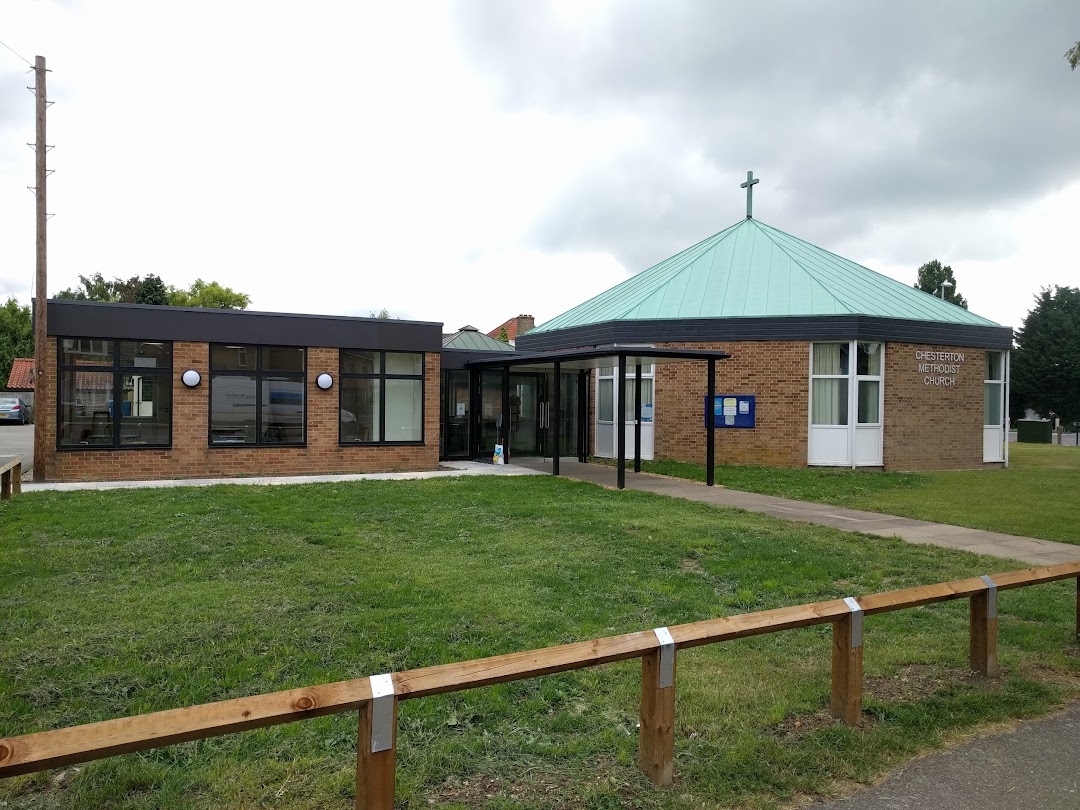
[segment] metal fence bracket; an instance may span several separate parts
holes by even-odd
[[[857,648],[862,646],[863,642],[863,610],[854,597],[845,597],[844,601],[848,608],[851,614],[851,648]]]
[[[989,575],[982,575],[981,579],[987,586],[987,594],[988,598],[987,611],[987,618],[992,619],[997,618],[997,587]]]
[[[393,726],[395,690],[391,672],[369,677],[372,699],[371,752],[375,753],[392,749],[394,730]]]
[[[667,627],[655,628],[654,632],[660,645],[660,657],[659,688],[667,688],[674,685],[674,662],[675,646],[674,641]]]

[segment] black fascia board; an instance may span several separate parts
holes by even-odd
[[[506,357],[512,358],[518,356],[518,352],[510,352],[497,350],[443,349],[441,359],[441,370],[465,370],[468,364],[478,360],[482,360]]]
[[[467,362],[467,367],[481,369],[520,366],[552,366],[557,360],[566,368],[573,368],[575,363],[588,365],[582,367],[599,367],[600,363],[591,362],[624,356],[677,361],[708,360],[723,360],[732,357],[727,352],[713,350],[661,348],[648,348],[629,346],[600,346],[595,347],[533,352],[498,353],[488,358],[480,358]]]
[[[52,336],[145,340],[152,339],[206,343],[227,343],[310,346],[426,352],[441,352],[442,324],[438,323],[340,316],[309,315],[112,303],[50,299],[48,303],[48,334]]]
[[[861,315],[803,316],[776,318],[653,319],[604,322],[548,332],[530,332],[517,338],[517,348],[526,351],[549,351],[572,347],[635,343],[768,341],[773,340],[866,340],[928,344],[941,344],[991,349],[1012,349],[1013,333],[1010,327],[973,325],[886,318]]]

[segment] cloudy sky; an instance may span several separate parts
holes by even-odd
[[[1062,54],[1080,38],[1080,5],[1073,0],[951,0],[947,3],[768,0],[752,3],[571,0],[359,3],[193,0],[180,4],[126,0],[3,0],[0,39],[24,57],[48,58],[50,167],[49,294],[76,283],[78,274],[156,275],[179,287],[201,276],[249,293],[255,310],[363,315],[384,307],[397,317],[491,328],[519,312],[545,320],[744,217],[746,170],[754,170],[756,218],[907,283],[933,257],[952,265],[972,311],[1018,327],[1040,286],[1080,284],[1080,71],[1071,72]],[[33,186],[33,78],[19,57],[0,47],[0,296],[29,301],[34,270]]]

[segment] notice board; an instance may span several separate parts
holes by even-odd
[[[755,395],[742,395],[722,394],[715,397],[710,404],[708,397],[704,397],[705,411],[705,427],[724,428],[755,428]]]

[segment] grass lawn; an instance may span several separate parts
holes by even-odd
[[[827,468],[792,469],[744,466],[716,466],[716,483],[733,489],[872,511],[1029,537],[1080,544],[1080,448],[1016,443],[1010,445],[1010,465],[1008,469],[903,473]],[[705,481],[705,466],[668,461],[643,462],[643,471]]]
[[[628,491],[614,492],[563,479],[533,477],[27,494],[0,504],[0,737],[311,684],[508,652],[735,613],[941,581],[1024,566]],[[638,661],[402,703],[399,722],[398,793],[399,807],[602,808],[775,807],[803,795],[829,795],[845,784],[860,783],[984,724],[1038,714],[1080,695],[1080,653],[1074,633],[1075,583],[1069,581],[1000,595],[1000,677],[986,682],[967,675],[967,603],[930,606],[867,619],[865,724],[855,731],[828,719],[830,628],[813,627],[679,653],[675,787],[654,789],[636,767]],[[0,806],[80,808],[236,807],[351,808],[357,717],[347,713],[0,781]]]

